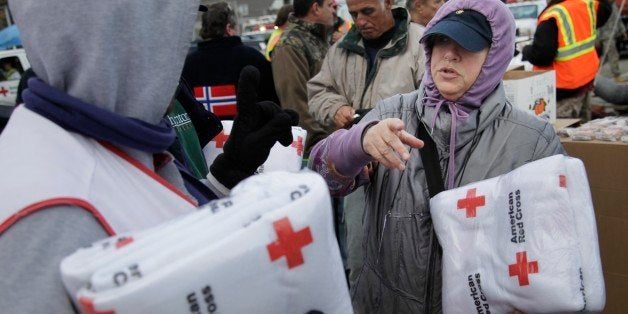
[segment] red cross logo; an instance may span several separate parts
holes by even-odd
[[[485,196],[476,196],[476,187],[467,191],[466,198],[457,201],[457,209],[466,209],[466,217],[469,218],[476,217],[476,211],[478,207],[485,205]]]
[[[524,286],[529,285],[528,273],[529,274],[539,273],[538,265],[538,261],[527,262],[527,252],[523,251],[524,252],[516,252],[516,264],[509,265],[509,276],[518,276],[518,281],[520,286]]]
[[[296,139],[298,140],[292,142],[291,147],[295,147],[299,156],[301,156],[303,152],[303,137],[300,136]]]
[[[313,241],[309,226],[296,232],[294,232],[290,221],[287,217],[285,217],[272,223],[277,235],[278,239],[270,244],[266,245],[271,261],[275,261],[285,255],[289,269],[296,267],[304,263],[304,259],[300,249],[312,243]]]
[[[215,141],[217,149],[218,148],[223,148],[225,143],[229,137],[229,135],[226,135],[222,130],[219,134],[214,137],[213,141]]]
[[[118,249],[127,245],[133,242],[134,241],[133,237],[123,237],[119,239],[118,239],[115,246],[116,246],[117,250]]]
[[[559,175],[559,186],[563,188],[566,188],[567,184],[566,177],[565,175]]]
[[[0,94],[2,94],[5,98],[6,96],[9,91],[10,90],[5,89],[4,85],[3,87],[2,85],[0,88]]]
[[[99,311],[94,308],[93,300],[90,299],[86,297],[80,297],[79,302],[85,314],[115,314],[115,311],[110,310],[108,311]]]

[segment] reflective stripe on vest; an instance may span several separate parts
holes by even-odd
[[[265,52],[265,56],[268,61],[271,61],[271,56],[270,54],[275,47],[279,41],[284,30],[280,29],[275,29],[271,34],[271,35],[267,44],[267,47]]]

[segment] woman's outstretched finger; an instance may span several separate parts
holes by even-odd
[[[404,130],[401,130],[398,134],[398,136],[401,142],[414,148],[422,148],[424,144],[424,142]]]
[[[406,148],[402,142],[399,138],[395,136],[393,139],[388,142],[388,144],[404,161],[409,160],[410,156]]]
[[[394,168],[402,170],[405,168],[404,164],[399,158],[397,154],[393,148],[389,146],[382,140],[383,145],[378,149],[379,153],[379,158],[375,158],[386,167],[389,168]]]

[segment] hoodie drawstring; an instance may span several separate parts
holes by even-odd
[[[456,141],[457,125],[458,121],[465,121],[469,116],[468,109],[455,102],[450,101],[427,96],[425,96],[423,102],[426,106],[435,107],[436,112],[430,124],[430,126],[432,133],[442,105],[446,104],[450,111],[451,115],[451,122],[449,146],[449,154],[448,167],[447,171],[448,175],[447,189],[454,189],[455,169],[455,155]]]

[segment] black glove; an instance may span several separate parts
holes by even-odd
[[[258,167],[265,162],[273,145],[278,141],[284,146],[289,146],[293,140],[291,127],[298,125],[298,115],[295,111],[287,109],[283,110],[276,104],[269,101],[257,102],[257,94],[256,89],[259,83],[260,77],[259,71],[254,66],[247,66],[240,72],[237,94],[237,112],[229,138],[225,144],[223,153],[216,158],[210,168],[211,173],[221,184],[230,189],[242,180],[254,174]]]

